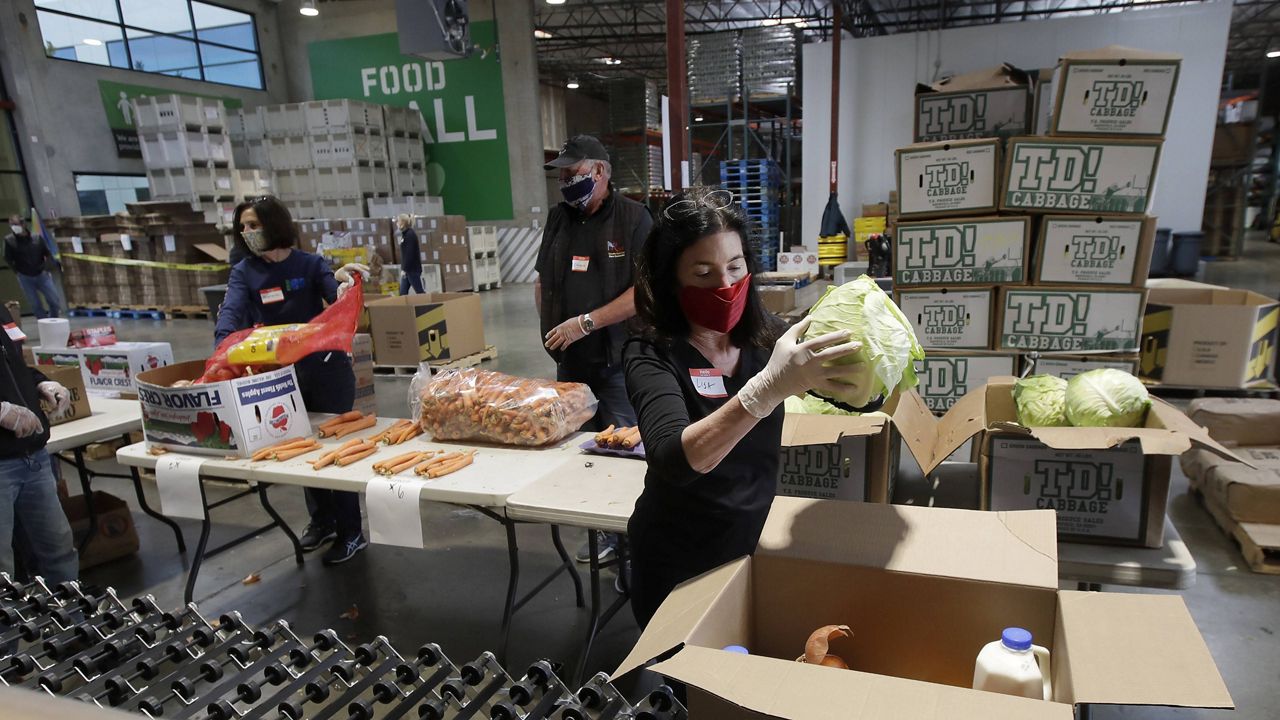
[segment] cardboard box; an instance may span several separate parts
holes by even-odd
[[[1034,126],[1030,134],[1037,135],[1047,135],[1051,127],[1053,108],[1055,99],[1054,88],[1054,78],[1055,68],[1048,68],[1031,71],[1034,76],[1033,121]]]
[[[1187,415],[1194,422],[1206,428],[1212,438],[1230,446],[1263,446],[1280,445],[1280,400],[1261,398],[1236,398],[1207,397],[1193,399],[1188,406]]]
[[[472,264],[468,261],[457,263],[443,263],[439,265],[442,276],[441,284],[445,293],[465,293],[473,290]]]
[[[1136,376],[1138,372],[1138,355],[1094,355],[1072,356],[1045,356],[1040,357],[1034,361],[1034,374],[1045,374],[1068,379],[1087,371],[1106,368],[1118,369]],[[1026,370],[1032,371],[1032,359],[1028,357]]]
[[[134,377],[137,373],[171,365],[174,359],[170,344],[161,342],[118,342],[109,346],[85,348],[35,348],[32,353],[36,364],[43,370],[45,366],[77,366],[81,368],[86,389],[89,393],[112,395],[124,394],[131,395],[135,392]]]
[[[1144,215],[1150,208],[1155,187],[1162,140],[1090,140],[1066,138],[1022,137],[1009,140],[1000,205],[1002,211],[1045,212],[1126,215]]]
[[[1204,494],[1213,498],[1229,517],[1237,522],[1251,522],[1273,524],[1280,524],[1280,447],[1243,447],[1235,449],[1235,453],[1254,467],[1239,462],[1223,462],[1209,469],[1200,479],[1196,485]]]
[[[888,503],[892,496],[893,482],[897,475],[900,437],[894,426],[894,418],[901,418],[904,423],[911,424],[908,418],[929,413],[919,395],[912,392],[893,396],[886,401],[882,414],[855,416],[787,413],[784,420],[777,495],[862,502]]]
[[[148,443],[192,454],[249,456],[260,449],[287,439],[306,437],[311,434],[311,427],[293,366],[234,380],[183,387],[171,387],[178,380],[194,380],[204,373],[204,360],[197,360],[139,373],[137,377],[138,394],[142,406],[143,434]]]
[[[910,322],[922,347],[927,350],[990,349],[995,292],[992,288],[956,290],[904,290],[895,293],[895,300]]]
[[[357,334],[362,333],[366,334],[370,333],[371,329],[369,310],[369,306],[373,303],[393,296],[370,293],[366,292],[363,297],[363,304],[364,306],[357,324]]]
[[[753,556],[738,558],[682,584],[669,595],[612,677],[619,678],[661,657],[649,670],[688,685],[690,718],[880,718],[898,720],[1071,720],[1077,703],[1232,707],[1232,699],[1182,598],[1169,595],[1060,591],[1053,513],[1046,511],[995,513],[937,508],[776,498]],[[979,650],[1009,626],[1025,627],[1052,655],[1053,694],[1049,702],[972,690],[974,663]],[[811,631],[827,623],[850,624],[854,638],[833,644],[832,651],[851,663],[852,672],[794,662]],[[721,650],[730,644],[749,648],[751,655]]]
[[[765,285],[758,288],[760,296],[767,311],[779,315],[787,313],[794,309],[796,305],[796,289],[792,286],[779,286]]]
[[[932,85],[917,84],[915,95],[914,141],[918,143],[977,138],[1004,138],[1033,132],[1030,113],[1032,89],[1031,76],[1009,64],[1004,65],[948,78]]]
[[[60,383],[69,391],[70,404],[64,411],[57,413],[51,413],[49,407],[44,408],[51,427],[75,420],[89,417],[92,413],[83,375],[79,367],[52,366],[40,369],[49,380]],[[42,401],[42,407],[46,404]]]
[[[984,386],[990,378],[1015,375],[1018,362],[1017,354],[929,352],[924,360],[915,362],[919,384],[916,390],[930,411],[939,415],[946,412],[963,396]]]
[[[1250,291],[1199,289],[1153,289],[1148,291],[1148,303],[1142,326],[1141,375],[1146,379],[1170,385],[1182,385],[1203,388],[1238,388],[1265,382],[1274,377],[1280,304],[1274,299]]]
[[[377,414],[376,384],[370,384],[356,387],[352,409],[367,414]]]
[[[901,224],[894,238],[895,248],[892,254],[894,287],[1014,284],[1025,284],[1028,277],[1027,267],[1030,259],[1030,218],[1025,217],[940,220]]]
[[[79,552],[79,566],[82,571],[119,558],[135,554],[141,546],[128,504],[123,500],[106,492],[93,491],[94,510],[97,517],[96,531],[86,547]],[[77,548],[90,531],[91,523],[87,506],[83,494],[63,498],[61,504],[70,525]]]
[[[1137,352],[1145,291],[1136,289],[1048,288],[1001,288],[998,309],[996,349],[1008,351],[1036,351],[1044,353],[1119,352]]]
[[[1060,60],[1054,83],[1057,91],[1051,135],[1092,136],[1162,137],[1166,131],[1174,99],[1181,61],[1181,55],[1110,46],[1101,49],[1069,53]]]
[[[424,292],[429,293],[439,293],[444,292],[443,275],[441,265],[437,264],[423,264],[422,280]]]
[[[817,253],[808,250],[777,253],[776,262],[777,271],[785,273],[807,273],[811,275],[818,275],[820,271]]]
[[[415,366],[424,361],[457,359],[483,350],[485,346],[480,296],[469,293],[437,293],[388,298],[368,304],[376,361],[381,365]]]
[[[991,510],[1056,509],[1060,540],[1160,547],[1163,541],[1164,518],[1172,459],[1197,445],[1231,459],[1237,458],[1202,429],[1166,402],[1155,398],[1142,426],[1135,428],[1026,428],[1017,424],[1012,392],[1014,377],[992,379],[986,386],[965,396],[938,422],[932,447],[911,447],[926,474],[971,436],[980,442],[978,507]]]
[[[1116,218],[1068,216],[1045,216],[1042,222],[1040,238],[1037,244],[1036,284],[1114,285],[1139,287],[1143,285],[1149,273],[1156,223],[1154,218]]]
[[[996,140],[965,140],[914,145],[896,150],[897,188],[901,198],[899,217],[903,219],[981,214],[994,211],[997,207],[1000,178],[999,151],[1000,143]]]

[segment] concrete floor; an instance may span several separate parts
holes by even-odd
[[[425,511],[426,552],[374,545],[345,566],[327,570],[312,556],[302,568],[295,567],[287,540],[276,530],[205,563],[195,597],[203,612],[213,616],[236,609],[250,622],[263,623],[282,616],[305,633],[332,626],[346,639],[362,641],[384,633],[405,653],[428,641],[439,643],[455,660],[464,661],[498,645],[501,610],[507,574],[506,544],[501,526],[471,510],[430,504]],[[1187,493],[1187,483],[1176,466],[1169,513],[1198,563],[1197,582],[1182,593],[1212,652],[1239,708],[1236,712],[1111,706],[1095,708],[1094,718],[1238,718],[1242,720],[1273,720],[1280,715],[1280,640],[1280,577],[1253,574],[1244,566],[1237,551]],[[508,669],[517,673],[531,660],[546,657],[572,664],[586,627],[587,613],[574,607],[569,579],[563,577],[516,615]],[[141,543],[140,554],[87,571],[85,581],[113,585],[123,596],[150,593],[164,606],[180,605],[188,560],[177,554],[170,531],[135,511]],[[555,369],[537,342],[537,323],[529,285],[514,285],[484,295],[486,333],[501,355],[490,367],[519,375],[550,377]],[[1204,280],[1280,296],[1280,245],[1251,241],[1244,261],[1207,264]],[[212,326],[207,320],[166,321],[115,321],[121,337],[131,340],[168,340],[180,361],[208,355]],[[529,586],[555,566],[555,557],[546,527],[532,526],[518,529],[524,585]],[[629,612],[623,611],[597,642],[591,669],[610,671],[632,645],[638,632]],[[267,521],[265,513],[250,499],[217,512],[213,544]],[[407,379],[377,378],[379,409],[384,416],[407,416]],[[300,490],[281,487],[272,493],[274,504],[298,531],[307,520]],[[94,485],[133,502],[133,492],[126,482],[104,479]],[[194,545],[199,525],[182,521],[189,543]],[[572,552],[584,536],[570,531],[566,540]],[[246,586],[241,580],[256,572],[262,579]],[[341,617],[354,605],[359,617]],[[73,320],[77,328],[100,321]],[[25,327],[34,334],[35,322],[28,318]]]

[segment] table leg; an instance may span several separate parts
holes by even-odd
[[[203,482],[199,481],[203,512],[203,516],[200,535],[192,562],[192,566],[189,570],[184,593],[184,604],[190,604],[193,600],[193,593],[196,582],[205,554],[211,531],[211,522],[209,514],[209,507]]]
[[[145,514],[167,525],[174,533],[178,549],[181,554],[186,552],[185,540],[181,527],[173,520],[151,508],[146,498],[138,467],[130,466],[130,472],[139,505]]]
[[[560,534],[560,527],[552,524],[551,531],[554,546],[561,559],[563,568],[567,568],[574,586],[576,601],[576,606],[580,608],[584,607],[584,596],[581,578],[574,561],[569,556],[564,548]]]
[[[258,483],[258,493],[263,507],[274,522],[286,535],[294,548],[296,564],[300,566],[304,564],[303,551],[297,536],[269,502],[267,491],[269,485],[265,483]]]
[[[599,627],[601,594],[600,589],[600,565],[598,557],[598,541],[596,532],[589,530],[588,535],[591,602],[590,611],[590,618],[586,640],[580,653],[574,672],[574,687],[580,687],[583,683],[583,678],[590,650]]]
[[[515,602],[519,577],[519,557],[516,533],[515,522],[504,518],[502,521],[506,529],[509,555],[509,580],[505,603],[501,629],[501,643],[498,658],[501,663],[507,661],[512,620],[515,610]]]
[[[1080,704],[1078,707],[1077,720],[1090,720],[1091,716],[1091,707],[1087,704]]]
[[[82,447],[73,448],[74,463],[78,473],[85,505],[89,518],[89,528],[77,551],[82,554],[98,530],[98,518],[96,508],[93,499],[89,474],[83,455]]]

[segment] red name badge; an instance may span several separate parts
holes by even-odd
[[[12,341],[17,342],[25,341],[27,337],[20,327],[15,323],[8,323],[3,326],[8,336]]]
[[[589,266],[590,258],[589,256],[573,256],[571,268],[573,272],[586,272]]]
[[[722,373],[717,369],[691,369],[690,374],[692,385],[701,396],[709,398],[727,398],[727,394]]]
[[[260,290],[260,297],[263,304],[271,304],[284,301],[284,295],[281,287],[274,287]]]

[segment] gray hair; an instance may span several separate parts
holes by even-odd
[[[592,159],[588,158],[581,161],[578,166],[579,167],[585,164],[599,164],[602,168],[603,175],[607,178],[612,178],[612,170],[611,163],[607,160]]]

